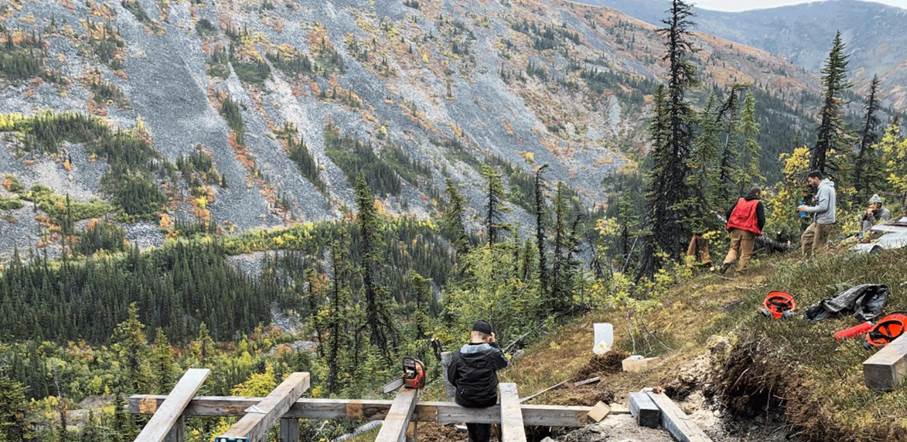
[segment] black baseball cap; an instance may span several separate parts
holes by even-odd
[[[492,326],[487,322],[483,320],[477,320],[472,327],[472,331],[480,332],[489,335],[491,335],[493,332]]]

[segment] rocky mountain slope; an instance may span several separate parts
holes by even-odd
[[[363,174],[388,211],[423,216],[436,209],[447,178],[460,184],[476,212],[482,206],[483,164],[501,170],[510,190],[511,222],[528,223],[533,165],[550,164],[549,180],[565,180],[587,205],[604,203],[601,178],[626,164],[626,153],[644,151],[646,116],[656,75],[662,74],[662,45],[652,26],[614,11],[560,1],[510,0],[426,1],[140,0],[15,0],[0,7],[0,177],[4,178],[0,195],[0,254],[42,245],[52,251],[69,224],[81,228],[91,218],[106,216],[126,225],[129,240],[142,246],[157,244],[180,229],[216,228],[226,232],[338,217],[352,204],[352,177]],[[812,128],[807,112],[816,82],[809,74],[764,51],[702,34],[698,41],[704,82],[723,89],[740,82],[760,85],[764,134],[790,142],[796,128]]]
[[[780,56],[809,71],[818,72],[826,58],[835,32],[840,30],[850,53],[850,72],[859,93],[865,94],[874,75],[879,75],[887,103],[902,113],[907,108],[907,36],[901,30],[907,27],[907,10],[877,3],[857,0],[828,0],[783,7],[732,13],[697,9],[696,16],[697,29],[723,38],[759,48]],[[669,2],[664,1],[612,0],[587,0],[587,3],[610,7],[650,23],[659,23]]]

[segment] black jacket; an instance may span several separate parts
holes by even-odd
[[[758,226],[761,231],[764,227],[766,221],[764,207],[763,203],[760,201],[756,208],[756,213]],[[736,207],[737,202],[735,202],[728,210],[724,219],[729,220],[733,211]],[[757,196],[750,194],[743,198],[748,201],[751,201],[755,199],[760,199]]]
[[[476,344],[470,343],[462,347],[452,358],[447,371],[448,381],[456,387],[456,402],[462,406],[472,408],[483,408],[492,406],[497,403],[497,394],[498,382],[496,371],[503,368],[507,367],[508,363],[499,347],[496,343],[488,344],[484,343]]]

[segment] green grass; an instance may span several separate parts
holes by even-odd
[[[0,210],[14,210],[23,207],[23,204],[19,198],[13,197],[0,197]]]
[[[863,348],[861,339],[836,344],[832,336],[836,331],[858,324],[857,320],[847,315],[813,323],[801,318],[785,321],[769,320],[753,313],[768,290],[783,290],[795,295],[800,312],[845,288],[864,283],[888,284],[892,291],[885,313],[907,310],[907,249],[872,255],[858,255],[843,252],[827,257],[801,262],[786,261],[770,274],[763,285],[746,293],[739,308],[707,331],[734,330],[739,338],[736,349],[740,352],[753,354],[745,382],[777,383],[777,395],[788,399],[783,403],[788,421],[804,429],[811,440],[833,440],[849,434],[858,434],[862,440],[889,440],[907,429],[907,420],[903,411],[907,405],[907,389],[902,388],[885,394],[874,393],[863,385],[862,362],[873,353]],[[775,362],[767,365],[758,362],[768,357]]]

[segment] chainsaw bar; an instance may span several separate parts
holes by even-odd
[[[403,379],[396,379],[384,385],[383,389],[383,393],[389,393],[394,391],[402,387],[404,383]]]

